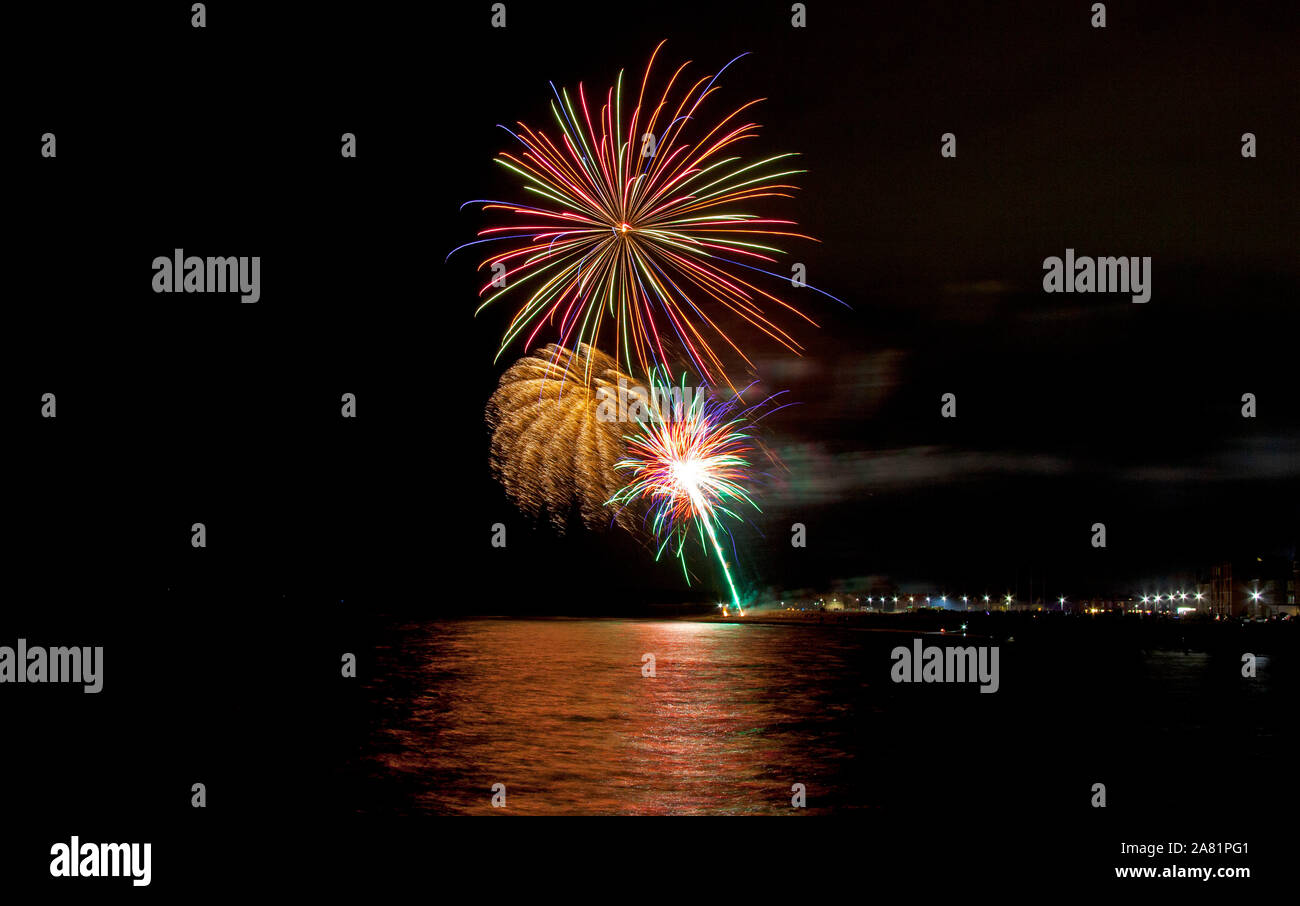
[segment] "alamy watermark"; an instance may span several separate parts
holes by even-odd
[[[1133,303],[1146,303],[1151,297],[1151,257],[1100,257],[1080,256],[1076,258],[1074,249],[1067,248],[1064,258],[1049,256],[1043,260],[1043,290],[1048,293],[1129,293]]]
[[[28,647],[26,639],[19,638],[16,647],[0,646],[0,683],[80,683],[84,685],[83,692],[91,694],[101,692],[103,685],[103,647]]]
[[[182,249],[174,249],[174,257],[158,256],[153,261],[154,275],[151,288],[158,293],[212,293],[237,292],[241,294],[241,303],[256,303],[260,298],[260,256],[224,257],[211,257],[185,256]]]
[[[921,639],[914,639],[911,648],[904,646],[895,647],[890,654],[894,664],[891,670],[891,680],[896,683],[980,683],[980,693],[995,693],[999,687],[999,648],[995,646],[952,646],[924,645]]]
[[[643,423],[652,419],[652,411],[663,422],[672,422],[682,413],[690,411],[695,399],[708,396],[708,388],[657,384],[648,389],[642,385],[630,386],[626,378],[620,376],[617,391],[610,387],[601,386],[595,389],[598,401],[596,419],[601,422],[632,422]]]
[[[51,855],[50,874],[54,877],[131,877],[133,886],[149,886],[151,879],[151,843],[79,843],[79,837],[74,835],[68,843],[55,843],[50,850]]]

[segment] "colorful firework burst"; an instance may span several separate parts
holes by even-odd
[[[487,422],[492,429],[491,458],[493,471],[510,498],[528,515],[536,517],[546,511],[557,529],[563,532],[571,512],[576,509],[588,528],[608,527],[612,520],[631,530],[635,521],[629,511],[609,509],[607,502],[619,486],[620,476],[614,465],[626,454],[624,435],[628,425],[619,423],[620,410],[630,403],[637,413],[646,405],[640,389],[602,352],[581,347],[576,351],[551,345],[519,360],[504,373],[487,406]]]
[[[793,352],[802,348],[771,316],[792,314],[815,325],[811,318],[754,282],[771,278],[790,286],[792,278],[769,271],[781,250],[769,244],[778,237],[812,238],[786,229],[793,221],[764,218],[742,210],[748,202],[769,197],[787,197],[795,187],[781,181],[803,171],[783,168],[795,154],[781,154],[750,162],[733,153],[735,145],[758,134],[746,111],[759,101],[750,101],[716,122],[700,114],[721,72],[687,84],[684,64],[673,73],[657,102],[646,94],[661,43],[651,57],[633,106],[625,111],[622,72],[597,109],[580,83],[576,95],[554,88],[553,112],[558,138],[520,123],[517,131],[506,129],[524,146],[521,154],[502,153],[496,160],[519,177],[536,202],[469,201],[517,215],[516,223],[483,229],[475,244],[503,242],[509,245],[480,264],[495,275],[481,290],[481,309],[513,291],[525,296],[505,333],[498,356],[521,336],[529,349],[545,325],[557,326],[561,345],[596,347],[609,330],[616,361],[648,377],[655,363],[670,362],[667,346],[676,342],[699,374],[711,381],[727,377],[714,343],[722,340],[750,365],[740,345],[727,333],[717,317],[723,310],[754,326]]]
[[[737,510],[743,506],[759,510],[746,487],[752,478],[751,459],[757,447],[749,431],[754,421],[752,414],[775,397],[744,409],[739,397],[723,401],[706,387],[687,388],[684,380],[678,388],[652,375],[650,417],[639,432],[627,438],[627,457],[614,466],[630,473],[630,482],[609,501],[620,508],[641,503],[648,507],[646,518],[659,543],[656,559],[668,550],[680,560],[689,583],[690,573],[686,566],[687,539],[695,532],[706,551],[710,545],[717,555],[737,610],[742,606],[719,535],[727,534],[726,521],[743,519]]]

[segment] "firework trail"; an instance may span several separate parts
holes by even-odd
[[[726,531],[725,519],[740,520],[739,507],[758,507],[745,487],[752,477],[750,460],[757,446],[748,432],[754,422],[753,413],[773,400],[773,396],[745,409],[739,397],[724,401],[703,386],[690,393],[684,381],[678,389],[665,380],[652,376],[650,418],[635,435],[627,437],[627,456],[614,465],[629,474],[630,481],[613,496],[610,502],[620,507],[644,503],[648,508],[646,519],[659,542],[657,558],[668,550],[680,560],[689,583],[685,557],[687,540],[694,529],[706,551],[710,545],[719,560],[737,610],[742,606],[719,536]]]
[[[544,326],[558,327],[561,346],[595,348],[608,334],[617,364],[649,377],[655,364],[670,362],[666,346],[680,348],[705,380],[727,379],[714,343],[722,341],[752,366],[742,349],[714,318],[723,311],[754,326],[792,352],[802,348],[774,319],[793,315],[815,325],[809,317],[753,281],[790,285],[791,276],[772,272],[779,237],[811,238],[789,230],[793,221],[764,218],[744,210],[748,202],[770,197],[789,197],[795,187],[782,180],[805,171],[787,168],[793,153],[746,162],[733,147],[757,134],[758,125],[747,120],[753,100],[716,121],[703,115],[719,73],[690,82],[678,66],[656,101],[647,91],[660,42],[638,87],[624,98],[623,73],[603,97],[590,99],[581,83],[575,94],[557,89],[551,107],[558,133],[549,134],[520,123],[511,133],[523,147],[518,154],[503,152],[496,160],[522,180],[530,202],[470,201],[515,215],[512,224],[485,228],[473,244],[502,243],[479,267],[493,269],[494,279],[482,287],[480,311],[513,290],[523,297],[503,339],[497,358],[520,337],[530,349]]]
[[[487,421],[492,430],[491,467],[510,497],[525,513],[535,517],[546,511],[561,533],[573,506],[577,507],[586,526],[594,528],[616,522],[626,528],[634,527],[634,515],[605,506],[621,483],[615,465],[626,453],[624,436],[630,425],[619,422],[621,392],[634,418],[642,411],[644,395],[607,355],[584,346],[575,351],[552,345],[516,362],[503,375],[487,406]]]

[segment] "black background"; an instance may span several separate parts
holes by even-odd
[[[609,563],[575,584],[547,533],[524,525],[488,478],[481,408],[502,366],[489,366],[504,314],[472,321],[475,258],[442,260],[482,224],[461,202],[502,187],[489,161],[503,144],[496,122],[543,119],[546,84],[603,83],[622,65],[635,72],[660,38],[705,69],[753,49],[746,90],[774,97],[761,121],[791,125],[768,140],[809,153],[812,173],[794,213],[825,241],[807,259],[856,309],[828,314],[813,356],[926,337],[941,364],[908,387],[926,405],[959,374],[970,332],[939,304],[905,305],[911,288],[1001,275],[1034,286],[1042,258],[1071,244],[1113,254],[1171,254],[1187,317],[1159,322],[1167,272],[1157,266],[1154,302],[1088,325],[1113,357],[1216,330],[1220,374],[1242,375],[1272,402],[1275,433],[1294,431],[1296,72],[1273,48],[1295,28],[1283,5],[1110,7],[1106,34],[1087,29],[1087,3],[846,11],[811,3],[809,30],[790,30],[788,4],[638,8],[510,3],[506,33],[488,29],[488,3],[445,8],[209,6],[207,29],[190,28],[188,4],[53,8],[6,19],[6,302],[2,337],[7,459],[3,643],[104,645],[105,692],[91,697],[73,686],[4,688],[3,883],[129,887],[128,882],[51,881],[48,846],[68,839],[154,842],[154,894],[268,883],[314,890],[420,872],[442,893],[459,884],[583,887],[639,897],[687,871],[719,889],[772,876],[808,892],[840,873],[849,881],[944,861],[995,887],[1032,875],[1104,880],[1116,840],[1162,835],[1252,840],[1254,866],[1274,865],[1283,842],[1257,822],[1294,798],[1268,805],[1213,787],[1208,806],[1151,793],[1145,769],[1112,777],[1108,810],[1089,809],[1083,773],[1044,772],[1002,804],[993,790],[923,796],[927,807],[782,830],[745,826],[718,871],[717,831],[706,825],[634,825],[614,834],[571,823],[543,834],[527,826],[357,823],[331,787],[333,769],[354,745],[355,692],[338,675],[339,652],[357,649],[365,670],[368,614],[395,609],[451,611],[486,585],[511,609],[560,610],[617,574],[604,540],[570,539],[572,563]],[[1241,382],[1173,368],[1054,386],[1073,400],[1145,395],[1174,401],[1156,430],[1236,413]],[[1076,449],[1079,431],[1040,414],[1052,392],[998,367],[994,348],[970,391],[976,445],[1029,417],[1057,446]],[[194,255],[262,255],[262,300],[152,293],[150,261],[179,247]],[[1143,40],[1184,63],[1190,93],[1247,72],[1239,97],[1181,131],[1195,107],[1167,81],[1122,101]],[[1062,91],[1112,81],[1122,123],[1148,122],[1149,135],[1098,122],[1080,130],[1050,111]],[[988,318],[969,329],[1063,368],[1096,368],[1084,345],[1043,349]],[[1295,478],[1254,488],[1274,540],[1294,543]],[[1106,479],[1123,461],[1110,440],[1082,479],[1055,492],[1066,502],[1125,496]],[[843,203],[844,160],[817,139],[848,129],[859,144],[859,215]],[[499,519],[535,541],[505,567],[487,561],[486,527]],[[934,427],[898,403],[871,431],[910,440]],[[920,517],[886,533],[911,550],[916,532],[955,556],[961,543]],[[1138,419],[1085,400],[1086,425],[1129,437]],[[977,135],[1001,109],[1047,111],[1011,136]],[[1035,531],[1005,522],[998,550],[1029,539],[1048,550],[1068,529]],[[1007,743],[1048,764],[1071,760],[1028,729]],[[1203,178],[1156,199],[1142,179],[1171,170]],[[790,581],[860,568],[840,555],[789,570]],[[1241,120],[1260,124],[1261,158],[1240,167]],[[1015,200],[998,233],[977,212],[998,192]],[[1031,400],[1017,417],[987,400],[1013,384]],[[937,135],[959,133],[959,168],[940,170]],[[936,500],[968,514],[991,490],[978,486]],[[686,592],[640,568],[635,583],[651,596]],[[1070,139],[1025,146],[1018,137],[1056,124]],[[1207,494],[1221,523],[1235,523],[1243,503]],[[881,549],[885,536],[848,532],[843,549]],[[58,419],[39,418],[41,393],[58,393]],[[341,393],[357,393],[359,419],[339,418]],[[58,133],[58,159],[38,156],[43,131]],[[358,135],[358,159],[338,156],[343,131]],[[778,863],[761,854],[775,839],[796,847]],[[208,808],[188,805],[195,780],[208,784]],[[194,521],[207,524],[208,548],[189,546]],[[1133,173],[1113,161],[1117,145],[1134,152]],[[1040,489],[1022,483],[1009,492],[1028,505]],[[827,512],[824,526],[853,526],[843,512]],[[1136,526],[1151,510],[1137,504],[1124,518]]]

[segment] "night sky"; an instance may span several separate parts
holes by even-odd
[[[762,96],[751,153],[801,152],[800,192],[763,207],[821,240],[788,243],[788,258],[850,309],[811,294],[798,300],[821,327],[797,327],[806,355],[790,356],[754,329],[732,323],[769,390],[799,402],[767,421],[765,440],[786,465],[757,489],[763,515],[736,530],[742,583],[754,589],[829,589],[835,581],[875,575],[955,594],[1028,590],[1029,574],[1052,596],[1135,592],[1232,556],[1291,551],[1300,532],[1300,411],[1294,379],[1300,292],[1296,17],[1282,4],[1109,4],[1107,29],[1089,28],[1087,5],[1023,3],[955,10],[928,4],[866,11],[811,4],[807,29],[790,28],[788,3],[715,5],[650,14],[633,6],[509,4],[510,27],[494,31],[477,5],[446,9],[447,30],[394,38],[385,19],[356,24],[357,56],[339,57],[340,13],[297,24],[246,10],[196,44],[165,40],[143,57],[92,47],[99,80],[82,80],[43,19],[29,30],[65,76],[15,103],[15,129],[61,129],[59,169],[24,171],[17,216],[29,227],[15,250],[14,296],[43,302],[12,307],[13,369],[32,393],[60,389],[60,424],[18,451],[46,494],[14,532],[14,554],[53,562],[70,512],[126,513],[132,524],[99,540],[97,576],[132,577],[158,541],[184,580],[195,512],[224,527],[212,560],[222,569],[277,569],[276,588],[328,574],[350,589],[429,587],[451,609],[598,610],[712,597],[716,576],[700,561],[694,589],[630,537],[531,528],[490,477],[484,404],[519,347],[493,362],[510,304],[475,317],[478,257],[446,254],[489,222],[467,199],[519,195],[493,157],[514,141],[497,124],[548,123],[550,84],[608,86],[621,68],[639,74],[653,49],[703,75],[748,51],[720,80],[719,110]],[[150,293],[148,261],[179,246],[202,254],[261,253],[267,262],[263,302],[237,314]],[[1042,260],[1065,253],[1152,257],[1152,301],[1138,305],[1124,295],[1044,294]],[[367,132],[364,166],[338,170],[340,125]],[[362,396],[365,433],[337,424],[337,394],[347,388]],[[300,42],[302,82],[277,63],[278,41]],[[505,551],[489,547],[490,526],[500,520],[511,532]],[[159,28],[151,13],[132,11],[122,27]],[[958,418],[940,419],[940,396],[957,394]],[[789,546],[792,522],[808,526],[808,548]],[[1107,550],[1090,547],[1092,523],[1107,524]],[[1240,157],[1242,132],[1256,133],[1258,157]],[[942,133],[956,133],[958,157],[939,156]],[[1240,417],[1244,392],[1257,395],[1258,418]],[[195,114],[206,102],[229,117]],[[222,76],[238,57],[240,80]]]
[[[1130,593],[1134,584],[1191,576],[1220,558],[1294,549],[1300,512],[1300,410],[1294,397],[1299,287],[1295,74],[1299,63],[1294,20],[1233,5],[1112,6],[1105,31],[1089,27],[1080,9],[1011,4],[972,9],[835,10],[815,4],[806,30],[790,29],[784,6],[619,22],[619,9],[581,14],[563,24],[518,10],[507,35],[486,38],[484,67],[439,112],[459,131],[444,163],[457,178],[434,185],[438,219],[451,249],[486,223],[467,198],[510,198],[511,186],[490,160],[513,139],[494,125],[521,120],[541,124],[551,82],[606,87],[620,67],[638,74],[660,38],[666,59],[698,61],[699,74],[751,52],[725,73],[722,99],[766,98],[755,116],[764,128],[748,153],[801,151],[801,190],[793,201],[772,200],[771,216],[790,216],[821,243],[795,243],[781,269],[802,260],[812,282],[852,304],[852,311],[814,294],[796,297],[821,329],[800,329],[807,355],[791,356],[744,324],[736,327],[763,377],[762,390],[786,390],[799,404],[769,421],[764,438],[788,468],[765,481],[755,523],[736,530],[743,575],[753,587],[829,589],[834,580],[876,575],[952,593],[1027,590],[1047,572],[1050,595]],[[461,396],[467,429],[477,431],[465,454],[480,480],[467,506],[483,507],[485,523],[504,521],[522,541],[490,557],[600,592],[675,598],[672,564],[658,564],[619,537],[558,539],[544,526],[536,534],[486,475],[486,428],[468,429],[506,363],[489,365],[511,305],[487,312],[463,327],[474,393]],[[1136,305],[1125,294],[1044,294],[1042,260],[1072,247],[1080,255],[1152,256],[1152,302]],[[457,253],[445,267],[449,319],[472,310],[474,253]],[[620,37],[585,41],[566,32],[576,21]],[[940,395],[958,394],[958,419],[940,419]],[[941,133],[957,134],[958,157],[944,160],[939,153]],[[1258,135],[1260,156],[1240,157],[1240,133]],[[789,546],[791,523],[809,527],[809,547]],[[1091,524],[1108,529],[1108,550],[1091,549]],[[1258,396],[1258,417],[1240,415],[1243,393]]]
[[[877,574],[951,593],[1020,591],[1048,576],[1048,595],[1131,593],[1143,584],[1191,577],[1221,558],[1294,549],[1300,505],[1300,407],[1295,400],[1300,262],[1296,113],[1300,52],[1293,18],[1232,4],[1111,5],[1106,30],[1089,28],[1085,6],[1015,3],[953,11],[928,4],[853,13],[814,3],[806,29],[790,29],[787,4],[646,18],[620,8],[578,9],[562,23],[513,7],[509,34],[487,35],[476,49],[487,61],[438,107],[438,117],[457,126],[435,185],[435,219],[451,249],[487,222],[468,198],[518,196],[490,159],[513,140],[495,124],[545,123],[549,85],[605,87],[623,66],[638,76],[655,44],[666,37],[665,61],[694,60],[701,75],[748,51],[722,78],[722,104],[766,97],[755,116],[764,128],[747,153],[799,151],[806,170],[796,200],[770,199],[771,216],[790,216],[821,243],[793,242],[780,270],[805,262],[810,282],[844,299],[851,311],[812,293],[796,298],[821,327],[798,329],[807,354],[795,358],[750,327],[738,326],[769,392],[785,390],[800,404],[769,420],[765,440],[785,464],[761,488],[762,515],[736,532],[744,581],[755,587],[829,589],[833,581]],[[463,506],[516,532],[507,551],[480,552],[477,523],[467,550],[488,569],[496,558],[537,577],[530,601],[617,596],[681,599],[672,564],[658,564],[624,539],[532,532],[490,479],[479,410],[517,349],[490,365],[510,304],[470,320],[476,290],[472,250],[442,267],[448,323],[461,334],[472,390],[460,395],[466,468],[479,478]],[[1136,305],[1124,294],[1045,294],[1042,259],[1075,254],[1151,256],[1152,298]],[[1240,135],[1256,133],[1260,156],[1241,158]],[[807,549],[790,547],[792,522],[808,526]],[[957,394],[958,418],[940,418],[940,397]],[[1090,547],[1092,523],[1107,525],[1107,550]],[[957,134],[958,157],[939,156],[943,132]],[[1245,392],[1258,397],[1258,418],[1240,417]],[[697,593],[711,595],[709,571]]]

